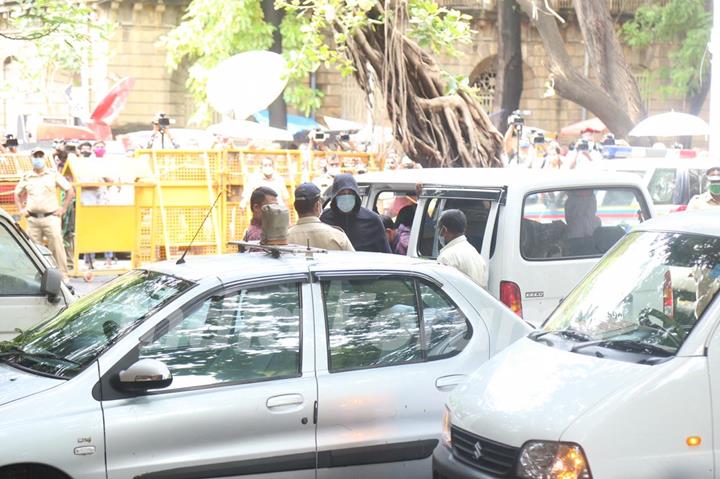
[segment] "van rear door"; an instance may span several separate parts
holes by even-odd
[[[502,188],[449,188],[441,186],[428,185],[422,189],[419,204],[416,212],[407,253],[411,256],[433,259],[437,258],[440,249],[437,222],[442,212],[451,209],[459,209],[465,213],[468,222],[466,236],[469,242],[474,246],[489,266],[492,253],[492,239],[499,207],[504,201],[506,190]]]

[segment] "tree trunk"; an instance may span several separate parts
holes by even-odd
[[[563,39],[554,16],[533,0],[517,0],[519,4],[539,33],[548,56],[548,68],[554,83],[554,88],[560,96],[585,108],[595,114],[617,137],[626,138],[635,123],[628,112],[627,106],[611,93],[591,81],[576,70],[568,53]],[[603,0],[583,0],[589,2],[597,2]]]
[[[585,43],[585,47],[592,65],[603,89],[608,93],[621,105],[625,105],[629,116],[635,124],[647,116],[637,82],[625,59],[622,48],[618,39],[607,2],[603,0],[574,0],[574,6],[578,21]]]
[[[500,0],[498,4],[498,59],[496,83],[496,94],[494,103],[499,114],[495,119],[495,124],[501,132],[506,131],[508,118],[513,111],[519,109],[523,88],[523,72],[521,42],[521,15],[520,9],[515,0]]]
[[[455,166],[460,167],[501,167],[502,138],[475,97],[463,90],[450,94],[445,94],[445,86],[437,62],[397,27],[404,23],[404,14],[400,6],[394,10],[394,21],[361,29],[349,37],[348,51],[356,69],[355,79],[366,94],[372,93],[372,85],[377,82],[382,85],[388,113],[392,123],[395,138],[400,142],[406,154],[425,167]],[[382,6],[377,6],[375,12],[378,18],[382,15]]]
[[[274,0],[262,0],[261,3],[265,21],[274,26],[273,39],[273,45],[269,50],[282,55],[282,37],[280,32],[280,28],[284,15],[284,10],[276,10],[274,4]],[[287,106],[282,94],[272,102],[268,108],[269,118],[269,126],[284,129],[287,127]]]

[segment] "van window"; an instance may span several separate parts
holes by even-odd
[[[628,230],[648,217],[639,191],[629,188],[597,188],[595,189],[570,189],[538,192],[530,194],[525,198],[520,236],[520,247],[522,256],[529,260],[545,260],[582,257],[599,257],[612,247]]]
[[[661,168],[656,169],[648,185],[648,190],[654,203],[658,205],[669,205],[674,204],[674,195],[676,188],[676,178],[677,170],[673,168]]]
[[[409,196],[410,194],[414,194],[414,192],[404,191],[381,191],[375,198],[375,202],[372,206],[371,209],[381,215],[385,215],[390,217],[394,220],[396,219],[400,211],[407,207],[411,208],[418,202],[414,196]]]
[[[466,235],[467,239],[480,254],[492,204],[490,200],[472,199],[441,199],[433,198],[425,205],[425,214],[422,221],[418,251],[419,256],[433,259],[437,257],[440,248],[438,243],[437,222],[442,212],[451,209],[459,209],[465,213],[467,220],[467,226]]]

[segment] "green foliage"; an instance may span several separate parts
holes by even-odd
[[[308,114],[322,105],[323,94],[309,87],[307,79],[322,66],[335,69],[345,77],[355,72],[348,45],[358,28],[382,28],[384,21],[394,21],[394,12],[388,12],[387,18],[381,13],[375,0],[275,0],[275,8],[285,10],[285,16],[280,28],[283,45],[283,54],[288,64],[288,86],[284,92],[285,101]],[[174,70],[185,61],[190,64],[188,86],[200,108],[193,119],[201,122],[210,116],[204,89],[208,71],[225,58],[244,51],[266,49],[271,45],[274,27],[264,21],[259,0],[192,0],[181,24],[162,39],[161,44],[168,49],[168,65]],[[409,0],[407,12],[408,34],[422,46],[436,53],[458,54],[457,46],[471,42],[470,17],[457,11],[441,7],[431,0]]]
[[[18,42],[18,53],[14,58],[20,65],[21,83],[12,85],[6,84],[2,85],[3,90],[13,93],[45,93],[49,84],[54,80],[57,73],[72,75],[78,72],[86,61],[92,61],[93,43],[109,37],[112,33],[114,25],[98,20],[86,2],[61,0],[23,0],[9,7],[4,16],[6,25],[0,36]]]
[[[671,66],[661,69],[659,73],[668,84],[662,88],[665,94],[673,96],[689,96],[700,90],[702,80],[707,78],[709,67],[709,57],[705,57],[712,24],[712,14],[707,10],[705,0],[670,0],[666,5],[653,4],[641,6],[637,11],[633,20],[624,24],[622,28],[622,37],[632,47],[644,47],[654,43],[678,43],[678,48],[670,51],[668,55]]]

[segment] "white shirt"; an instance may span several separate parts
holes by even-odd
[[[485,261],[472,244],[469,243],[464,235],[462,235],[449,242],[442,249],[437,259],[440,264],[451,266],[457,269],[465,274],[477,284],[486,289],[487,287],[487,266]]]

